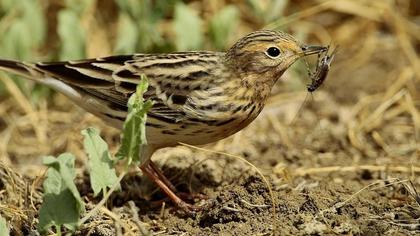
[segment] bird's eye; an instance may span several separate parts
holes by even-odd
[[[269,57],[274,58],[278,57],[280,54],[280,49],[276,47],[271,47],[267,49],[266,53]]]

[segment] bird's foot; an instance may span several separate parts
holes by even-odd
[[[196,206],[188,203],[183,200],[183,198],[190,199],[208,199],[205,195],[200,194],[182,193],[178,193],[176,189],[151,160],[143,164],[140,168],[143,172],[147,176],[156,183],[167,196],[177,207],[183,211],[188,214],[194,214],[204,209],[202,206]]]

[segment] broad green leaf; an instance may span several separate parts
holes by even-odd
[[[213,17],[210,22],[210,33],[212,40],[214,44],[217,49],[225,49],[226,44],[229,43],[229,39],[232,35],[237,27],[239,18],[239,12],[236,6],[228,5],[221,10],[216,14]]]
[[[0,215],[0,235],[4,236],[2,235],[6,236],[10,235],[9,228],[8,228],[6,220],[2,217]]]
[[[121,13],[119,19],[118,26],[117,43],[115,48],[115,52],[119,54],[126,54],[133,53],[136,51],[136,47],[138,42],[139,34],[137,25],[134,22],[127,14]]]
[[[148,85],[146,76],[142,75],[140,84],[137,87],[136,93],[135,93],[129,98],[128,105],[128,114],[123,126],[123,132],[121,141],[121,145],[116,155],[119,158],[128,158],[128,164],[142,162],[145,160],[139,160],[139,155],[141,151],[142,146],[147,144],[146,137],[146,126],[147,112],[149,111],[153,104],[151,101],[144,101],[143,96],[144,92],[147,91]]]
[[[65,153],[56,158],[48,156],[43,159],[43,163],[48,166],[47,177],[43,184],[44,191],[43,202],[39,214],[39,218],[38,231],[44,232],[53,225],[58,229],[62,225],[71,230],[75,230],[78,225],[78,222],[81,214],[84,213],[84,204],[74,183],[75,174],[74,163],[75,159],[73,155],[68,153]]]
[[[61,44],[60,59],[64,60],[75,59],[79,59],[84,58],[85,54],[85,34],[84,30],[81,26],[80,21],[80,17],[74,11],[68,10],[63,10],[59,12],[58,19],[58,34],[61,40]]]
[[[93,128],[89,128],[81,132],[84,136],[84,147],[87,154],[89,158],[88,163],[89,167],[90,179],[91,186],[94,192],[94,196],[97,196],[101,191],[105,194],[107,187],[111,187],[118,179],[111,159],[111,155],[109,151],[107,143],[101,138],[97,129]]]
[[[202,21],[198,15],[196,11],[184,4],[185,3],[178,2],[175,6],[174,26],[176,38],[175,40],[177,49],[182,51],[191,50],[195,50],[201,48],[203,41],[203,36]]]

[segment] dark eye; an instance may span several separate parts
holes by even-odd
[[[279,56],[280,54],[280,49],[276,47],[272,47],[268,48],[266,52],[268,56],[272,57],[274,58]]]

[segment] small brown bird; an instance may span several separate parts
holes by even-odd
[[[200,145],[214,142],[232,135],[245,127],[256,118],[263,108],[274,84],[291,65],[299,58],[325,51],[327,47],[302,45],[290,35],[282,32],[267,30],[252,32],[238,41],[226,52],[211,52],[207,51],[191,52],[181,52],[166,54],[139,54],[107,57],[83,60],[46,63],[30,63],[0,59],[0,69],[20,75],[50,87],[64,94],[80,106],[117,128],[121,128],[127,114],[127,102],[130,95],[134,92],[142,74],[147,75],[149,82],[148,90],[143,98],[154,101],[154,105],[148,113],[146,131],[148,144],[141,153],[141,160],[145,160],[140,167],[144,174],[151,178],[168,196],[178,206],[186,211],[193,211],[198,209],[177,197],[175,188],[152,161],[151,156],[159,148],[175,146],[180,142],[195,145]]]

